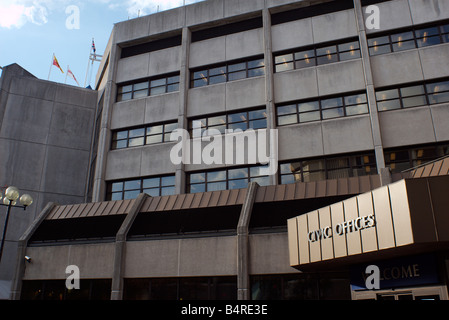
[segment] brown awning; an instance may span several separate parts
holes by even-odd
[[[449,173],[449,157],[446,157],[417,168],[411,171],[410,170],[410,175],[412,178],[431,177],[444,175],[448,175]]]
[[[96,217],[101,216],[128,214],[135,200],[124,200],[120,201],[101,202],[82,204],[70,205],[56,206],[49,214],[46,219],[47,220],[69,219],[74,218]]]
[[[380,187],[380,179],[379,175],[366,176],[318,181],[303,183],[297,183],[282,185],[259,187],[257,193],[255,201],[259,203],[306,199],[346,195],[354,195],[370,191],[376,188]],[[149,197],[144,203],[140,212],[144,213],[194,209],[201,208],[207,208],[242,205],[247,193],[247,189],[238,189],[189,194],[185,194],[157,197]],[[92,217],[128,214],[135,200],[123,200],[121,201],[115,201],[81,204],[57,206],[51,211],[46,220],[51,220]]]

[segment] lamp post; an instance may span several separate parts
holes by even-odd
[[[18,208],[22,208],[26,211],[26,208],[32,204],[33,199],[29,194],[25,194],[20,197],[19,190],[15,187],[11,187],[13,186],[7,188],[5,192],[5,196],[3,199],[3,203],[0,203],[0,206],[7,206],[7,212],[3,232],[2,238],[0,246],[0,263],[2,256],[5,239],[8,223],[10,212],[12,207]],[[18,198],[21,205],[16,205]],[[0,192],[0,202],[2,199],[2,195]]]

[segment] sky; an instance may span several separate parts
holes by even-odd
[[[95,77],[100,62],[96,62],[90,68],[91,72],[87,73],[92,44],[92,39],[94,39],[97,54],[102,55],[104,51],[115,23],[169,9],[205,0],[89,0],[0,0],[0,66],[4,67],[13,63],[17,63],[38,78],[78,86],[74,79],[67,75],[68,65],[80,86],[94,85]],[[54,53],[64,73],[51,64]]]

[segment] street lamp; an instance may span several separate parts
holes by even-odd
[[[0,206],[7,206],[7,212],[3,232],[0,248],[0,263],[1,261],[7,228],[10,212],[12,207],[27,209],[26,208],[32,204],[33,199],[29,194],[25,194],[20,197],[19,190],[15,187],[11,186],[6,189],[4,199],[2,194],[0,192],[0,202],[3,197],[3,203],[0,203]],[[16,205],[19,198],[20,206]]]

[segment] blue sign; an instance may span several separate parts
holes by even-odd
[[[366,268],[371,265],[374,265],[378,267],[380,271],[380,289],[386,289],[402,287],[406,287],[439,283],[436,261],[436,257],[433,255],[425,255],[421,256],[409,257],[399,259],[369,263],[351,268],[351,282],[352,290],[366,290],[366,278],[371,275],[366,273]]]

